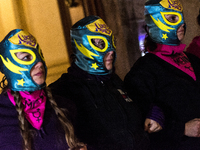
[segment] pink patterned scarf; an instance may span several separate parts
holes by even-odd
[[[24,106],[24,108],[23,110],[25,114],[26,119],[28,120],[33,127],[39,130],[40,130],[43,122],[44,110],[45,112],[46,96],[44,90],[38,90],[31,93],[30,93],[26,91],[19,91],[20,95],[22,100],[21,100]],[[12,96],[10,88],[7,92],[8,96],[10,100],[13,104],[13,105],[17,105],[16,104],[14,100],[14,96]]]
[[[174,66],[181,70],[189,75],[196,81],[196,77],[192,66],[188,58],[183,51],[186,45],[185,44],[181,44],[178,46],[165,45],[161,44],[157,44],[157,46],[156,50],[152,51],[149,51],[149,53],[152,53],[169,63]]]

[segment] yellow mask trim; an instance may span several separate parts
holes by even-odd
[[[160,3],[164,8],[171,9],[182,12],[183,11],[183,7],[179,0],[162,0]]]
[[[158,21],[153,18],[152,15],[150,15],[155,24],[162,30],[166,32],[171,32],[168,30],[175,30],[175,28],[173,28],[169,27],[164,24],[158,19]]]
[[[11,71],[17,74],[23,74],[19,71],[28,71],[28,69],[20,68],[22,67],[17,66],[14,64],[7,58],[7,61],[4,59],[2,55],[0,55],[0,56],[2,60],[2,61],[7,68]]]
[[[102,34],[111,36],[112,32],[111,28],[110,30],[109,28],[106,24],[102,19],[99,19],[85,26],[92,32],[96,32]]]
[[[98,67],[97,63],[93,63],[91,67],[92,68],[94,68],[96,70],[99,66]]]
[[[22,80],[17,80],[18,82],[17,86],[18,85],[24,86],[22,85],[25,83],[24,79],[20,79]]]
[[[170,25],[177,25],[182,21],[182,17],[181,14],[180,14],[176,12],[161,12],[161,14],[165,22]],[[177,22],[173,23],[167,20],[165,16],[166,15],[176,15],[180,18],[179,19]]]
[[[30,65],[36,60],[36,56],[34,52],[30,50],[26,49],[19,49],[15,50],[10,50],[11,55],[16,62],[20,64],[26,65]],[[32,60],[28,61],[24,61],[19,59],[19,58],[14,54],[18,52],[23,52],[31,54],[32,58],[33,56]]]
[[[166,40],[168,38],[167,34],[161,34],[163,35],[162,38]]]
[[[78,49],[82,54],[91,59],[95,59],[91,56],[95,56],[99,57],[99,55],[98,55],[94,53],[93,53],[86,48],[81,44],[79,45],[81,46],[78,45],[75,39],[74,40],[75,44]]]
[[[116,49],[115,40],[114,36],[112,36],[112,43],[115,49]]]
[[[34,48],[36,48],[37,44],[36,39],[29,33],[25,31],[21,31],[17,33],[9,39],[10,42],[16,45],[22,45]],[[32,38],[28,38],[28,39],[24,37],[30,37]]]
[[[101,36],[90,36],[88,35],[87,37],[90,45],[93,49],[99,52],[105,52],[107,50],[108,46],[108,42],[106,38]],[[94,45],[91,40],[93,39],[102,39],[103,40],[105,44],[105,48],[101,49]]]

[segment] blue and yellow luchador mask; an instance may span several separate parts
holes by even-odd
[[[179,45],[180,43],[180,41],[177,36],[177,30],[183,23],[184,25],[184,20],[182,12],[183,12],[183,8],[179,0],[148,0],[145,4],[145,22],[146,22],[149,29],[149,34],[152,40],[157,43],[169,45]],[[173,23],[169,21],[165,18],[165,15],[177,15],[179,19],[177,22]]]
[[[115,58],[114,59],[116,58],[116,53],[115,49],[116,49],[114,41],[114,37],[112,34],[112,32],[102,19],[96,16],[89,16],[79,21],[74,25],[72,27],[71,32],[71,36],[73,53],[75,54],[76,58],[75,63],[78,67],[87,72],[90,74],[99,75],[105,75],[109,74],[113,71],[111,70],[107,70],[105,66],[104,67],[103,59],[106,53],[110,51],[114,51]],[[93,44],[92,40],[94,39],[100,39],[104,42],[104,46],[103,48],[99,48]],[[113,60],[113,64],[114,66],[114,62]]]
[[[35,38],[29,33],[23,30],[19,29],[15,29],[10,32],[3,40],[0,44],[0,71],[6,76],[8,83],[8,87],[14,91],[33,91],[38,90],[42,88],[46,85],[46,83],[39,85],[34,82],[30,74],[31,69],[36,63],[41,62],[43,63],[47,73],[47,70],[41,50]],[[30,61],[25,61],[18,59],[16,55],[14,55],[18,52],[25,52],[31,54],[32,58]]]

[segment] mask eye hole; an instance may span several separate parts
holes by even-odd
[[[96,36],[91,35],[87,35],[87,39],[91,47],[95,50],[99,52],[105,52],[108,48],[109,44],[108,46],[108,41],[106,37],[102,36],[98,36],[94,35]]]
[[[11,55],[12,57],[17,63],[25,65],[30,65],[36,60],[36,56],[34,52],[32,50],[26,49],[19,49],[15,50],[10,50]]]
[[[24,52],[19,52],[15,53],[16,57],[21,60],[24,61],[30,61],[34,58],[33,57],[30,53]]]
[[[182,20],[183,19],[181,13],[175,12],[161,12],[162,17],[167,24],[172,25],[178,25]]]
[[[91,39],[91,42],[97,47],[101,49],[104,49],[105,47],[105,42],[101,39]]]
[[[172,23],[174,23],[178,22],[179,18],[177,15],[173,15],[169,14],[171,15],[164,15],[167,20]]]

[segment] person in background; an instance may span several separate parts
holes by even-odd
[[[187,52],[195,55],[200,58],[200,36],[198,36],[194,37],[194,38],[186,50]],[[200,27],[200,11],[199,9],[199,14],[196,19],[197,19],[197,22]]]
[[[149,140],[147,134],[143,128],[143,122],[141,121],[140,112],[135,104],[135,102],[129,98],[123,88],[123,82],[115,73],[114,65],[116,58],[116,52],[115,39],[111,30],[99,16],[89,16],[80,20],[71,27],[71,40],[74,57],[74,61],[68,69],[68,73],[64,73],[57,81],[49,85],[53,93],[72,99],[75,103],[77,107],[77,126],[74,127],[77,135],[80,140],[87,144],[87,149],[102,150],[147,150],[149,145]]]
[[[87,150],[86,146],[82,143],[80,143],[74,134],[74,130],[71,121],[73,119],[70,113],[74,113],[74,107],[73,103],[66,99],[59,96],[52,96],[50,89],[46,87],[45,79],[46,81],[47,70],[42,52],[35,38],[29,33],[21,29],[13,29],[0,43],[0,71],[6,76],[1,83],[3,91],[0,95],[0,149],[13,150],[51,150],[49,149],[58,150]],[[65,106],[65,111],[58,106],[54,99],[62,99],[63,103],[59,106]],[[4,81],[7,80],[7,83]]]
[[[165,118],[164,127],[161,131],[149,134],[151,144],[150,148],[154,150],[195,150],[200,149],[200,99],[199,101],[200,94],[200,61],[198,58],[191,54],[183,52],[186,44],[181,44],[181,40],[184,38],[185,32],[185,25],[183,15],[183,8],[179,0],[170,1],[166,0],[147,0],[145,4],[145,19],[148,29],[148,34],[145,40],[145,47],[147,52],[145,56],[139,58],[125,77],[124,82],[127,92],[131,99],[134,99],[137,103],[142,111],[143,121],[145,119],[153,104],[163,111]]]

